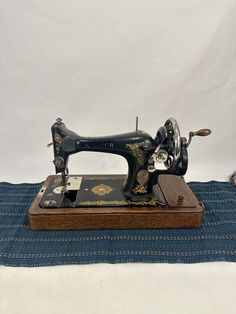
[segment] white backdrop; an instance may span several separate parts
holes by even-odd
[[[135,115],[140,117],[139,127],[154,136],[157,130],[171,115],[178,120],[183,135],[187,136],[188,131],[206,127],[212,128],[212,137],[194,139],[189,151],[190,163],[187,180],[204,180],[213,179],[224,180],[236,167],[235,158],[236,148],[235,144],[236,82],[236,0],[230,0],[150,0],[146,1],[136,0],[105,1],[55,0],[1,0],[0,39],[0,56],[1,60],[0,87],[1,180],[16,182],[32,182],[44,180],[48,174],[54,173],[52,150],[45,147],[51,140],[50,127],[58,116],[62,117],[67,126],[82,136],[105,135],[132,131],[135,127]],[[72,173],[125,173],[127,169],[126,161],[119,156],[94,153],[82,153],[71,158],[70,169]]]
[[[236,83],[236,0],[98,0],[0,0],[0,127],[1,140],[0,149],[0,180],[15,182],[36,182],[44,180],[47,175],[54,173],[52,150],[45,146],[51,140],[50,127],[58,116],[62,117],[67,126],[81,135],[92,136],[106,135],[131,131],[135,129],[135,115],[139,116],[140,128],[155,136],[157,130],[170,115],[177,119],[183,135],[187,135],[188,131],[208,127],[213,130],[212,137],[194,139],[189,151],[190,163],[187,180],[224,180],[236,167],[235,157]],[[76,313],[122,313],[169,313],[235,313],[236,301],[232,293],[236,288],[235,264],[215,263],[213,272],[212,264],[189,265],[100,265],[30,269],[13,269],[0,266],[0,313],[42,313]],[[70,169],[72,173],[123,173],[127,171],[126,161],[119,156],[94,153],[82,153],[71,158]]]

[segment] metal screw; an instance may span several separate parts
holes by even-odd
[[[62,118],[58,117],[56,120],[57,123],[62,123],[63,119],[62,121]]]
[[[56,201],[54,200],[45,200],[44,203],[45,206],[52,206],[56,205]]]
[[[151,173],[155,172],[156,168],[155,170],[155,166],[151,165],[149,165],[148,168],[148,172]]]
[[[179,195],[178,198],[178,202],[181,203],[184,201],[184,196],[183,195]]]

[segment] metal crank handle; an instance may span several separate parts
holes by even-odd
[[[192,137],[197,136],[207,136],[211,134],[211,130],[209,129],[201,129],[199,130],[194,132],[194,131],[189,132],[189,138],[187,144],[187,148],[190,144],[192,139]]]

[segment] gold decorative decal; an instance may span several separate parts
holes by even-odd
[[[107,180],[105,179],[114,180],[119,180],[125,178],[125,175],[118,175],[118,177],[114,177],[116,176],[112,177],[111,175],[97,175],[93,176],[91,175],[87,175],[89,176],[84,176],[84,177],[86,181],[89,180]]]
[[[141,170],[139,170],[136,177],[139,184],[140,183],[141,185],[145,185],[148,182],[149,178],[149,174],[147,170],[143,169]]]
[[[78,205],[85,206],[124,206],[128,205],[133,206],[148,206],[146,205],[152,206],[156,206],[157,204],[157,202],[155,198],[153,198],[149,201],[143,201],[133,202],[128,200],[124,200],[118,201],[120,200],[106,201],[103,200],[99,201],[83,201]]]
[[[140,143],[126,144],[126,148],[130,150],[131,151],[133,156],[136,157],[140,165],[144,165],[147,160],[145,152],[141,149],[139,148],[141,144],[142,146],[143,144],[143,142]]]
[[[110,193],[110,192],[114,190],[113,188],[108,185],[102,184],[100,184],[96,186],[91,189],[91,191],[95,194],[100,195],[98,196],[103,196]]]
[[[62,142],[62,140],[61,136],[57,133],[56,134],[55,132],[54,137],[55,142],[60,143]]]
[[[137,185],[132,191],[136,194],[142,194],[147,193],[147,190],[146,189],[143,185],[139,184],[141,185]]]

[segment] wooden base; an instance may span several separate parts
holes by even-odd
[[[203,218],[203,209],[195,196],[183,179],[181,177],[170,175],[160,175],[158,181],[154,187],[154,191],[158,199],[167,202],[165,207],[150,206],[134,207],[93,207],[61,208],[44,208],[40,207],[40,202],[50,182],[58,176],[49,176],[44,183],[40,191],[34,200],[29,210],[29,223],[32,230],[73,230],[96,229],[144,229],[167,228],[196,228],[201,227]]]

